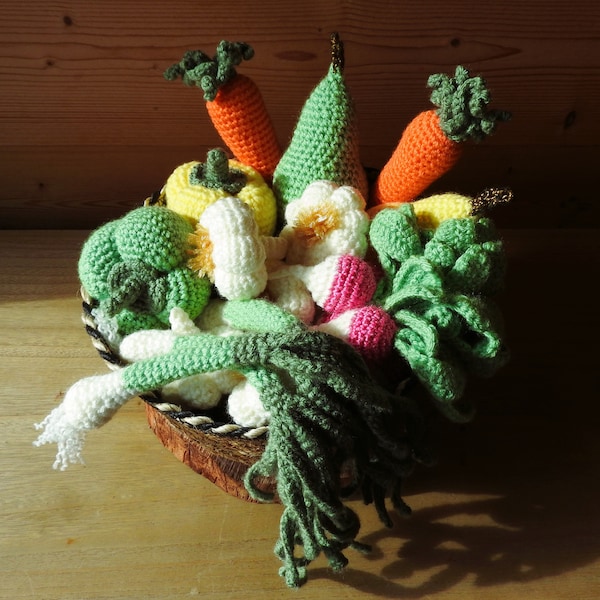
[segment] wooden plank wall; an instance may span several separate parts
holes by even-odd
[[[288,140],[302,103],[329,65],[329,32],[339,31],[346,45],[346,76],[359,110],[363,163],[378,168],[386,161],[406,123],[419,111],[428,107],[427,76],[435,72],[451,72],[458,63],[487,78],[497,107],[511,109],[514,118],[484,144],[468,148],[459,165],[432,188],[476,193],[488,185],[510,185],[517,196],[514,203],[495,214],[500,227],[596,227],[600,210],[595,196],[600,183],[600,3],[593,0],[499,0],[491,3],[474,0],[334,0],[205,2],[201,1],[139,2],[127,0],[2,1],[0,10],[0,228],[89,228],[121,215],[159,187],[178,163],[203,158],[207,149],[220,143],[207,117],[199,90],[163,80],[161,73],[187,49],[200,48],[210,53],[221,38],[252,43],[257,55],[243,68],[260,86],[283,145]]]

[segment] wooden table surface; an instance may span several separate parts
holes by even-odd
[[[510,262],[507,290],[500,300],[506,317],[513,356],[511,364],[491,381],[471,382],[467,391],[480,405],[476,420],[465,426],[442,425],[436,433],[439,465],[417,471],[406,483],[406,499],[414,511],[408,520],[396,516],[393,530],[382,529],[372,508],[351,500],[363,523],[359,539],[375,546],[368,558],[349,550],[350,565],[342,575],[331,574],[323,558],[310,565],[308,583],[297,592],[288,591],[277,573],[280,561],[272,554],[282,507],[246,503],[225,494],[175,459],[148,429],[141,401],[131,401],[109,424],[89,435],[85,449],[86,466],[74,465],[64,472],[52,471],[55,447],[34,448],[34,426],[59,402],[58,395],[79,378],[106,371],[81,326],[76,269],[77,256],[86,231],[0,231],[0,376],[3,386],[0,423],[0,599],[170,599],[200,596],[212,598],[377,598],[592,599],[600,596],[600,470],[597,296],[588,288],[598,276],[598,232],[594,230],[504,231]]]

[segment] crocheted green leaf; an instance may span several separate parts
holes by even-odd
[[[218,44],[215,56],[211,57],[199,50],[186,51],[181,61],[170,66],[164,73],[165,80],[176,80],[179,76],[186,85],[195,85],[202,89],[206,101],[214,100],[220,88],[228,82],[232,80],[236,73],[235,67],[239,65],[242,61],[251,59],[254,55],[254,50],[249,44],[242,42],[231,42],[224,40]]]
[[[107,283],[109,273],[116,264],[122,260],[116,244],[114,235],[117,225],[117,221],[111,221],[94,230],[84,243],[78,261],[78,275],[83,286],[92,297],[98,299],[108,298],[110,292]]]
[[[453,78],[443,74],[436,74],[429,77],[428,86],[432,88],[431,102],[438,107],[437,112],[440,118],[440,126],[448,138],[456,142],[462,142],[469,139],[480,141],[495,130],[496,123],[510,119],[510,112],[488,109],[488,105],[491,99],[489,91],[483,78],[470,76],[468,70],[462,66],[457,66]]]
[[[374,299],[382,304],[384,298],[398,289],[399,282],[394,283],[396,274],[402,262],[412,257],[422,254],[423,250],[421,237],[413,207],[408,203],[397,209],[388,209],[378,212],[371,222],[369,232],[370,245],[376,251],[380,265],[383,271],[383,276],[378,283]]]
[[[164,325],[155,315],[132,310],[128,308],[125,308],[118,312],[115,317],[119,333],[125,335],[143,330],[160,329],[164,328]]]
[[[489,219],[479,218],[466,218],[464,219],[450,219],[442,223],[424,249],[424,256],[439,267],[444,275],[446,289],[460,293],[479,294],[477,293],[491,294],[497,292],[503,282],[505,271],[505,259],[502,242],[498,238],[495,228]]]
[[[156,315],[159,320],[165,325],[169,325],[169,319],[172,308],[178,307],[185,311],[192,320],[198,317],[208,303],[212,290],[211,282],[205,277],[199,277],[186,267],[179,267],[169,272],[163,277],[165,284],[163,307]]]
[[[392,260],[397,263],[401,263],[411,257],[423,253],[421,236],[412,204],[407,203],[398,208],[383,210],[377,213],[370,224],[369,237],[371,245],[382,261]]]
[[[101,305],[108,315],[115,315],[124,308],[143,313],[157,313],[164,307],[167,288],[166,281],[161,276],[160,272],[141,260],[135,259],[128,261],[123,261],[115,264],[108,276],[107,285],[109,292],[108,298],[102,301]]]
[[[504,344],[499,326],[497,322],[497,316],[492,309],[490,302],[481,297],[457,295],[453,299],[453,309],[464,324],[462,331],[463,335],[453,336],[450,340],[454,352],[458,355],[468,371],[481,376],[490,376],[508,361],[509,355],[508,351]]]

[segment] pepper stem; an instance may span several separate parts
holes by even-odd
[[[231,195],[235,196],[243,189],[247,182],[246,175],[240,170],[230,167],[227,155],[223,149],[217,148],[208,151],[205,163],[199,163],[190,173],[190,184],[197,185],[213,189],[220,189]]]

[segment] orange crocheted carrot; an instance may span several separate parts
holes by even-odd
[[[370,198],[372,205],[392,202],[397,203],[413,201],[435,181],[454,166],[462,153],[462,143],[469,139],[480,141],[493,131],[497,122],[506,120],[511,116],[506,111],[487,110],[490,97],[485,82],[481,77],[470,77],[467,69],[458,65],[453,78],[443,74],[432,75],[427,82],[432,89],[431,100],[438,108],[425,111],[417,115],[406,127],[395,150],[375,181]]]
[[[180,76],[187,85],[195,84],[203,90],[208,113],[219,135],[238,161],[254,168],[265,178],[270,179],[282,154],[275,132],[260,91],[253,80],[236,72],[235,67],[245,60],[251,59],[254,54],[252,47],[245,43],[221,41],[217,48],[216,54],[212,59],[200,51],[190,51],[185,54],[182,60],[165,71],[165,78],[172,80]]]

